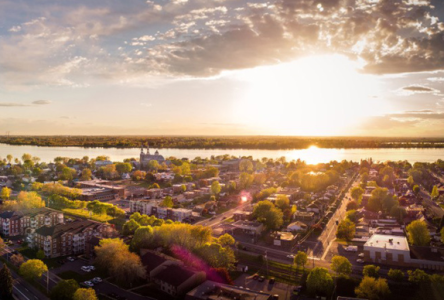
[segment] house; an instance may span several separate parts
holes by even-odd
[[[258,222],[250,221],[238,221],[231,224],[234,228],[234,230],[240,231],[245,234],[252,235],[260,235],[264,230],[265,229],[263,224]]]
[[[406,207],[406,213],[408,217],[412,218],[416,218],[421,214],[424,212],[424,207],[421,205],[415,204],[413,204]]]
[[[273,239],[273,246],[275,246],[279,247],[283,249],[291,250],[295,245],[297,240],[297,235],[294,235],[290,232],[275,232],[271,235]]]
[[[255,291],[225,284],[215,282],[213,281],[207,280],[186,294],[185,300],[211,300],[215,299],[228,300],[240,299],[247,300],[269,300],[273,299],[271,295],[267,293],[260,291]]]
[[[304,223],[300,221],[296,221],[291,223],[287,226],[287,231],[293,232],[297,232],[306,231],[308,228],[308,226]]]
[[[406,236],[383,235],[377,234],[373,234],[367,241],[364,245],[364,259],[366,262],[388,264],[403,266],[404,265],[408,265],[410,262],[410,251],[408,242]]]
[[[130,200],[130,213],[138,212],[142,214],[149,215],[153,215],[158,218],[165,219],[169,219],[175,221],[183,222],[183,221],[191,218],[192,214],[192,210],[188,209],[180,208],[173,208],[161,207],[159,201],[153,200]]]
[[[96,161],[95,163],[95,166],[98,168],[113,164],[113,162],[108,160],[104,160],[100,161]]]
[[[249,220],[252,214],[252,212],[242,211],[238,210],[233,213],[233,218],[235,221],[244,220]]]
[[[321,209],[316,203],[313,203],[309,204],[306,208],[307,212],[313,212],[317,214],[320,214],[321,210]]]
[[[315,214],[314,212],[310,212],[296,211],[293,216],[293,219],[296,220],[305,220],[312,221],[314,218]]]
[[[184,295],[191,290],[206,280],[206,274],[202,271],[197,272],[189,269],[181,265],[177,264],[161,264],[156,270],[151,278],[151,280],[157,284],[163,292],[165,292],[174,297]]]

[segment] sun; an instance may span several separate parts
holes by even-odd
[[[303,135],[307,136],[322,135],[326,136],[346,134],[366,116],[377,114],[382,108],[379,104],[380,99],[373,97],[379,90],[379,83],[375,76],[358,73],[359,63],[349,60],[346,56],[334,55],[309,57],[292,62],[278,65],[245,70],[237,74],[237,78],[244,81],[248,86],[248,90],[236,107],[236,114],[244,123],[257,128],[265,134],[294,135]]]

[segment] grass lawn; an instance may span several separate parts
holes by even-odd
[[[90,214],[87,210],[81,209],[71,209],[65,208],[67,209],[63,209],[62,211],[67,214],[72,215],[79,217],[90,219],[101,222],[107,222],[113,219],[113,217],[105,215]]]
[[[21,253],[21,254],[29,259],[34,259],[38,258],[36,256],[37,251],[31,248],[25,247],[27,248],[21,248],[17,250]],[[60,264],[58,264],[57,260],[61,259],[59,258],[44,258],[42,261],[46,264],[49,269],[52,269],[60,266]]]

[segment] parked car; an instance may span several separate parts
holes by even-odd
[[[295,256],[291,254],[286,256],[288,257],[286,258],[294,259]]]
[[[356,246],[348,246],[344,248],[345,251],[352,252],[356,252],[358,251],[358,247]]]
[[[81,269],[82,271],[87,272],[91,272],[91,268],[90,270],[89,266],[82,266]]]
[[[364,257],[364,253],[360,253],[358,256],[358,257],[363,258]]]
[[[94,271],[95,269],[95,267],[91,265],[92,266],[87,266],[91,269],[90,270]]]
[[[361,259],[357,259],[356,262],[359,263],[364,263],[364,260]]]
[[[264,276],[260,276],[258,280],[259,282],[263,282],[265,279],[265,277]]]
[[[89,287],[93,287],[95,285],[90,281],[85,281],[84,284]]]
[[[275,283],[275,279],[276,278],[272,277],[269,279],[269,284],[274,284]]]
[[[99,283],[103,282],[101,281],[103,280],[99,277],[96,277],[92,279],[92,282],[96,284]]]
[[[75,258],[71,257],[67,257],[67,260],[71,262],[75,261]]]

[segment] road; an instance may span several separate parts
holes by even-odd
[[[18,275],[15,271],[10,268],[11,274],[14,280],[13,294],[16,299],[25,300],[46,300],[50,298],[48,298]],[[2,255],[8,258],[12,250],[7,246],[3,251]],[[0,267],[4,267],[2,263],[0,263]]]
[[[355,179],[352,184],[350,188],[345,195],[345,196],[340,205],[328,222],[325,227],[321,234],[318,238],[318,240],[315,245],[310,252],[306,253],[310,256],[319,257],[324,260],[329,248],[331,244],[336,238],[335,234],[337,229],[336,220],[340,220],[344,219],[346,211],[346,207],[348,202],[348,197],[350,197],[350,191],[352,187],[356,186],[359,182]],[[305,243],[311,243],[309,241]]]

